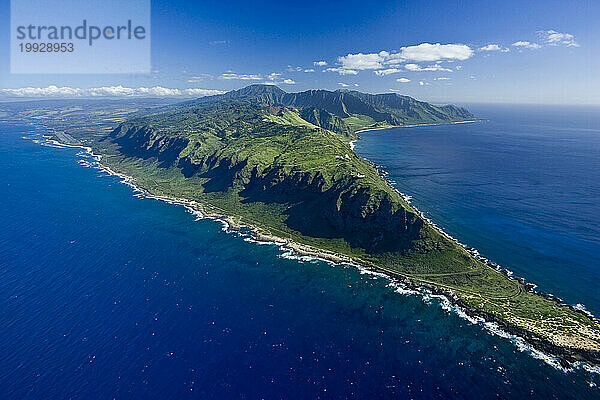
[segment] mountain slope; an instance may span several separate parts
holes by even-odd
[[[320,90],[312,90],[296,93],[288,93],[273,85],[252,85],[245,88],[229,92],[222,95],[212,96],[186,103],[191,106],[226,101],[249,101],[274,106],[288,106],[300,109],[302,115],[312,118],[311,122],[317,122],[317,125],[335,132],[350,136],[358,130],[375,127],[396,126],[431,123],[438,123],[473,120],[474,116],[466,109],[452,105],[440,106],[435,106],[425,102],[418,101],[410,97],[396,94],[366,94],[355,91],[341,90],[334,91]],[[312,109],[324,113],[324,117],[315,117],[314,112],[306,111]],[[326,121],[320,126],[321,118]]]
[[[342,238],[352,246],[374,251],[385,249],[407,249],[412,239],[417,239],[422,222],[402,201],[399,195],[380,180],[375,169],[369,164],[351,152],[345,143],[333,133],[310,124],[293,123],[292,111],[240,101],[225,101],[187,108],[180,112],[137,119],[122,124],[111,133],[108,140],[117,145],[120,154],[145,160],[156,160],[161,168],[177,168],[185,177],[200,179],[203,191],[214,193],[236,193],[248,202],[277,203],[283,205],[294,204],[287,209],[286,227],[304,235]],[[323,223],[318,226],[312,223],[316,217]]]
[[[570,360],[600,360],[600,326],[584,315],[528,291],[521,283],[486,265],[430,225],[386,183],[372,165],[354,153],[347,141],[359,126],[408,118],[421,121],[453,121],[461,116],[472,117],[466,110],[452,106],[437,107],[407,97],[394,95],[373,95],[344,91],[309,91],[290,95],[273,86],[252,86],[241,90],[169,107],[166,111],[124,122],[92,147],[104,156],[102,161],[115,170],[132,176],[136,184],[157,195],[190,200],[212,215],[228,215],[235,226],[251,226],[258,235],[281,238],[297,248],[326,257],[351,261],[391,274],[411,284],[425,285],[446,293],[473,313],[495,321],[540,347]]]

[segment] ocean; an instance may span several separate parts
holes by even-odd
[[[600,299],[597,295],[600,287],[600,123],[600,107],[502,106],[472,106],[468,109],[483,121],[475,123],[402,128],[364,133],[361,141],[356,143],[356,151],[375,164],[382,165],[396,189],[412,197],[412,203],[446,231],[464,243],[479,250],[486,257],[513,271],[516,275],[538,285],[540,291],[554,294],[570,304],[582,303],[596,315],[600,315]]]
[[[239,234],[226,232],[220,222],[201,218],[182,206],[147,198],[95,166],[94,160],[79,148],[58,148],[39,140],[44,129],[0,122],[0,399],[214,399],[461,398],[466,399],[513,398],[599,399],[600,374],[581,368],[564,372],[549,357],[530,351],[522,341],[465,317],[443,299],[426,293],[412,293],[384,278],[353,267],[297,258],[273,244],[256,244]],[[594,313],[600,312],[597,290],[600,216],[597,205],[600,151],[600,118],[597,110],[473,106],[473,110],[484,122],[366,132],[356,144],[357,152],[387,170],[397,189],[413,197],[413,203],[451,234],[525,279],[573,304],[581,303]]]

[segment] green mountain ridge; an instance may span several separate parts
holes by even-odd
[[[31,111],[21,110],[17,114],[37,123],[48,122],[58,140],[85,144],[102,156],[102,164],[119,173],[131,176],[134,183],[153,195],[185,201],[215,217],[226,217],[230,224],[239,228],[250,227],[258,237],[282,240],[302,254],[314,254],[334,260],[350,261],[394,276],[409,285],[422,286],[444,293],[471,313],[496,322],[505,329],[525,338],[536,347],[570,361],[584,360],[600,365],[600,325],[582,313],[526,290],[522,283],[485,264],[433,227],[384,180],[376,168],[353,151],[349,143],[361,129],[399,124],[458,122],[475,119],[467,110],[453,106],[437,106],[393,94],[372,95],[351,91],[314,90],[289,94],[274,86],[254,85],[240,90],[178,104],[146,109],[140,104],[121,111],[118,104],[109,112],[104,105],[98,109],[78,108],[70,103],[61,109]]]
[[[301,121],[295,111],[240,101],[224,100],[185,108],[179,112],[141,118],[120,125],[107,139],[118,145],[120,154],[146,160],[156,160],[161,168],[176,168],[187,178],[201,179],[202,191],[211,193],[238,194],[246,203],[257,202],[286,207],[286,227],[304,235],[342,238],[350,244],[371,250],[391,245],[408,247],[409,239],[418,236],[419,228],[410,228],[421,223],[414,213],[403,206],[400,196],[380,180],[376,171],[370,164],[353,154],[344,141],[336,134]],[[313,222],[317,217],[323,222],[317,228]]]
[[[467,109],[451,105],[436,106],[394,93],[384,94],[365,94],[357,91],[341,90],[332,91],[322,90],[312,90],[296,93],[288,93],[273,85],[253,85],[221,95],[206,97],[185,104],[195,105],[228,100],[245,100],[273,106],[292,106],[303,110],[310,109],[319,110],[320,113],[327,113],[327,121],[336,121],[325,123],[322,127],[328,126],[337,133],[352,132],[370,127],[387,126],[396,126],[431,123],[439,123],[470,120],[476,119]],[[343,121],[350,118],[354,121]],[[319,122],[318,118],[312,120]]]
[[[423,122],[454,121],[461,117],[474,118],[467,110],[452,106],[438,107],[397,94],[367,95],[353,91],[338,91],[312,90],[299,93],[287,93],[273,85],[253,85],[242,89],[174,106],[167,112],[135,119],[122,124],[110,134],[110,140],[119,146],[119,154],[140,159],[156,159],[162,168],[176,168],[187,178],[200,179],[203,192],[235,194],[248,203],[276,204],[279,208],[284,207],[284,227],[305,236],[344,240],[346,246],[355,247],[367,252],[405,251],[418,245],[425,246],[428,238],[421,237],[423,222],[395,191],[388,186],[369,163],[354,154],[345,144],[358,128],[357,123],[351,126],[342,119],[350,116],[359,121],[373,120],[377,123],[398,123],[397,114]],[[313,224],[315,219],[322,222],[318,225]]]

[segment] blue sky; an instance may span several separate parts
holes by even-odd
[[[157,94],[182,97],[235,89],[254,83],[273,83],[290,92],[316,88],[336,89],[345,88],[375,93],[395,92],[438,103],[456,102],[463,103],[484,102],[570,104],[600,104],[600,47],[597,43],[600,36],[600,2],[596,1],[429,1],[325,1],[284,2],[266,1],[241,2],[152,1],[152,72],[144,74],[11,74],[9,57],[10,29],[10,1],[0,0],[0,47],[4,55],[0,59],[0,97],[87,95],[93,87],[95,94],[115,96]]]

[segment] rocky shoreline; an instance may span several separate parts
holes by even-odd
[[[146,197],[184,206],[201,214],[202,218],[206,218],[222,222],[226,231],[242,232],[251,236],[256,241],[276,244],[283,250],[291,251],[299,257],[308,257],[335,264],[349,265],[385,275],[389,280],[399,282],[411,289],[418,291],[425,289],[436,295],[443,296],[456,306],[460,307],[468,316],[497,324],[503,330],[509,334],[523,339],[533,348],[547,355],[557,357],[562,368],[566,369],[571,368],[579,362],[596,366],[600,366],[600,352],[559,346],[552,343],[548,340],[486,312],[477,309],[465,303],[457,295],[430,284],[413,280],[409,277],[374,265],[366,265],[349,257],[321,250],[267,233],[258,227],[236,221],[234,216],[230,216],[208,211],[206,205],[193,201],[165,196],[153,195],[151,189],[142,187],[136,184],[134,177],[117,172],[102,162],[102,155],[95,154],[92,148],[87,146],[62,143],[54,136],[51,140],[56,144],[66,147],[80,148],[84,150],[97,161],[100,168],[110,174],[120,177],[124,183],[139,191]],[[572,306],[564,304],[557,298],[551,295],[540,293],[531,289],[533,293],[554,301],[561,306],[566,306],[597,323],[595,318]],[[506,270],[501,270],[511,279],[522,280],[522,278],[514,278],[509,275]],[[443,234],[449,236],[429,220],[428,221]],[[470,248],[460,244],[468,250]]]

